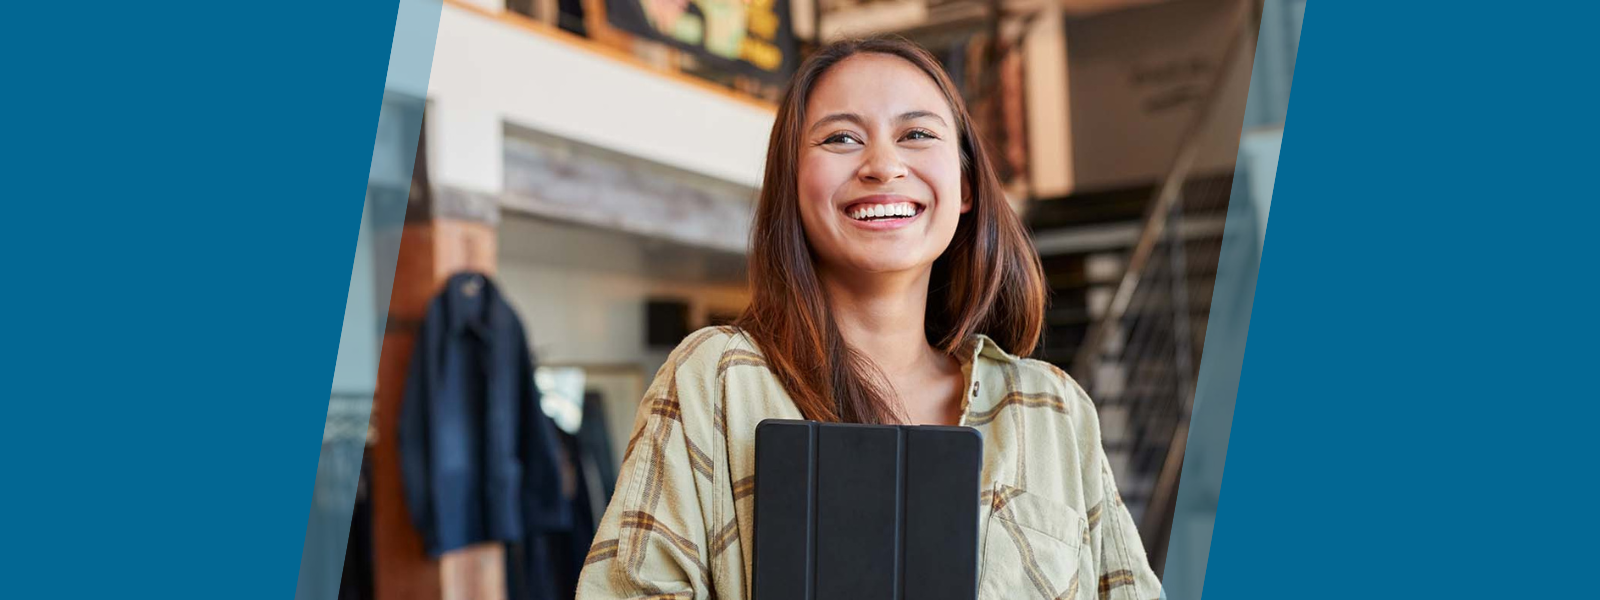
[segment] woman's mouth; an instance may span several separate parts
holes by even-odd
[[[845,215],[856,222],[865,223],[882,223],[886,224],[896,221],[907,221],[919,215],[924,209],[921,205],[913,202],[892,202],[884,203],[862,202],[850,205],[844,208]]]

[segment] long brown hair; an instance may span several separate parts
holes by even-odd
[[[760,346],[769,366],[806,419],[831,422],[894,423],[901,420],[886,391],[887,384],[871,361],[847,345],[832,316],[813,263],[813,256],[803,230],[798,205],[798,156],[806,117],[804,109],[814,85],[829,69],[855,54],[872,53],[898,57],[912,63],[936,82],[956,119],[965,187],[971,195],[972,210],[961,215],[952,243],[932,266],[925,334],[932,345],[952,356],[976,334],[986,334],[1011,354],[1030,355],[1039,339],[1047,295],[1039,259],[1018,217],[1006,202],[1003,187],[959,94],[932,54],[909,42],[890,38],[836,42],[819,50],[802,65],[784,93],[770,137],[764,177],[752,233],[749,273],[753,302],[736,323]]]

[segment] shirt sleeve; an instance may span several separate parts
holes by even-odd
[[[1099,477],[1098,504],[1089,508],[1089,520],[1091,527],[1091,547],[1098,569],[1100,598],[1112,600],[1155,600],[1162,597],[1161,586],[1150,565],[1141,539],[1131,515],[1123,503],[1105,455],[1103,451],[1097,453]],[[1099,528],[1097,539],[1093,531],[1098,520]]]
[[[712,416],[715,404],[720,401],[716,363],[723,345],[712,330],[702,330],[681,344],[658,373],[640,405],[621,468],[616,492],[602,520],[579,580],[576,600],[655,599],[705,599],[711,596],[712,574],[709,568],[708,533],[718,472],[711,453],[715,432]]]
[[[1080,423],[1080,434],[1085,442],[1083,472],[1085,488],[1086,516],[1090,530],[1090,549],[1097,572],[1099,596],[1103,600],[1156,600],[1164,597],[1160,582],[1150,566],[1139,532],[1121,497],[1104,448],[1098,420],[1098,412],[1082,388],[1062,372],[1068,391],[1079,398],[1080,414],[1090,415]]]

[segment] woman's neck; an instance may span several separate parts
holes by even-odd
[[[930,271],[925,269],[918,273],[862,276],[848,278],[819,273],[822,285],[829,297],[830,311],[846,343],[867,356],[885,373],[903,372],[926,361],[932,348],[927,342],[924,328]]]
[[[831,313],[844,340],[850,347],[866,356],[888,379],[893,399],[913,422],[943,422],[949,420],[949,393],[930,393],[929,383],[938,388],[950,387],[937,383],[959,375],[959,368],[952,359],[935,349],[927,340],[925,330],[928,291],[931,269],[913,273],[849,277],[837,277],[821,271],[819,278],[829,298]]]

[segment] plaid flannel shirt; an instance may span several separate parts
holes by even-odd
[[[765,418],[802,418],[752,340],[733,328],[706,328],[687,337],[660,370],[642,402],[614,496],[599,528],[578,584],[578,600],[646,599],[749,599],[751,585],[755,428]],[[1050,364],[1008,355],[986,336],[976,336],[959,355],[968,381],[961,424],[980,430],[984,441],[980,527],[979,599],[1089,599],[1154,600],[1162,594],[1129,513],[1123,505],[1103,451],[1097,413],[1084,391],[1064,372]]]

